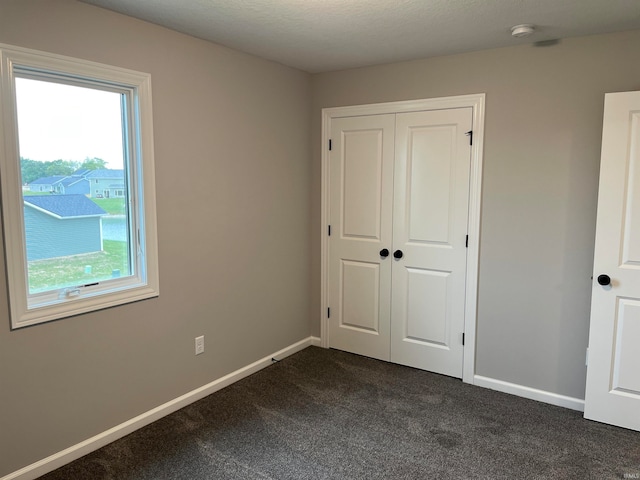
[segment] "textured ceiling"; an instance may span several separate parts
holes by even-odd
[[[320,72],[407,60],[570,37],[635,29],[640,29],[640,0],[81,0],[109,9],[309,72]],[[538,31],[530,38],[516,39],[510,36],[510,26],[524,23],[534,24]]]

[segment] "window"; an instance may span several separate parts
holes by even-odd
[[[0,87],[0,176],[12,329],[157,296],[158,280],[154,173],[152,140],[150,75],[71,58],[0,44],[1,73]],[[109,188],[91,195],[89,188],[91,176],[117,188],[117,195],[109,195]],[[66,186],[45,191],[21,187],[37,180]]]

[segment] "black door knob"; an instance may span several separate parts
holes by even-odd
[[[610,285],[611,283],[611,279],[608,275],[604,274],[597,276],[597,281],[600,285],[605,286]]]
[[[389,254],[389,250],[385,248],[379,251],[380,255],[382,258],[386,258]]]
[[[400,250],[396,250],[393,255],[395,257],[393,258],[399,259],[403,257],[403,252]]]

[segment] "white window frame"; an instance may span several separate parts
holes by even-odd
[[[59,55],[0,44],[0,184],[1,188],[5,255],[9,290],[11,328],[15,329],[96,310],[159,296],[159,278],[158,267],[151,95],[151,80],[148,74]],[[96,284],[82,285],[35,294],[29,294],[28,287],[26,249],[18,138],[15,80],[16,76],[61,82],[72,85],[93,87],[125,94],[128,108],[124,116],[123,129],[127,128],[128,148],[128,185],[129,193],[128,204],[130,217],[133,275],[111,279]]]

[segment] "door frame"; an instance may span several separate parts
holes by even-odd
[[[465,301],[465,339],[462,380],[466,383],[474,384],[475,364],[479,251],[484,127],[485,103],[485,93],[466,95],[362,105],[322,108],[321,182],[321,347],[329,348],[328,322],[329,292],[328,278],[329,260],[328,222],[330,205],[329,198],[329,144],[331,129],[331,121],[336,118],[356,116],[387,114],[470,107],[472,108],[473,141],[471,152],[471,167],[470,171],[468,233],[469,237],[467,257]]]

